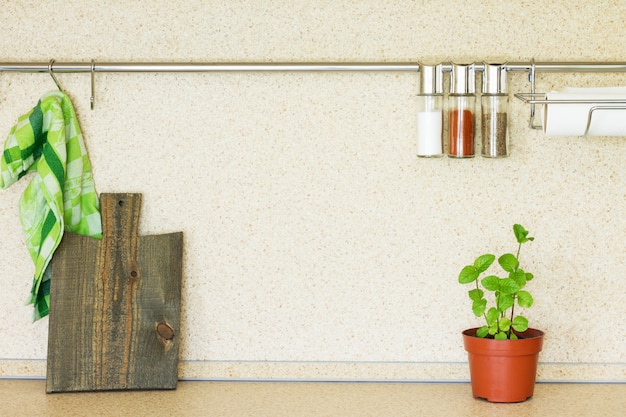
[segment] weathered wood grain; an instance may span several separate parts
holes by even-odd
[[[100,198],[103,224],[103,241],[70,233],[66,233],[51,263],[51,306],[49,324],[47,380],[47,392],[140,389],[172,389],[176,388],[180,329],[180,307],[183,237],[181,232],[161,235],[137,236],[141,205],[141,194],[102,194]]]

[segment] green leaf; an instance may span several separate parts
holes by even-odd
[[[486,337],[488,334],[488,326],[483,326],[476,331],[476,336],[482,338]]]
[[[508,272],[512,272],[516,270],[519,265],[518,259],[512,254],[508,253],[501,256],[498,260],[499,263],[504,270]]]
[[[529,237],[527,236],[529,232],[521,225],[519,224],[514,224],[513,229],[517,242],[521,244],[530,241],[534,240],[534,237]]]
[[[458,282],[462,284],[467,284],[473,282],[478,278],[479,274],[479,273],[473,265],[468,265],[463,268],[460,273],[458,278]]]
[[[516,316],[513,321],[512,326],[515,331],[519,332],[523,332],[527,330],[528,328],[528,321],[525,317],[521,316]]]
[[[485,308],[486,310],[487,300],[485,299],[481,299],[479,300],[475,300],[472,305],[472,310],[477,317],[478,317],[484,314]]]
[[[484,278],[483,278],[481,282],[484,288],[490,291],[495,291],[499,290],[500,286],[500,280],[497,276],[491,275]]]
[[[509,278],[513,278],[520,288],[520,289],[524,287],[527,283],[526,274],[520,267],[516,271],[512,272],[509,274]]]
[[[509,318],[505,317],[502,317],[499,322],[499,326],[500,330],[505,332],[509,331],[509,330],[511,326],[511,321]]]
[[[506,294],[502,294],[498,299],[498,310],[503,313],[508,309],[514,305],[514,298],[512,295]]]
[[[518,340],[518,336],[514,333],[511,333],[510,336],[510,340]]]
[[[526,273],[526,279],[527,281],[531,281],[534,277],[535,276],[531,273]]]
[[[520,290],[520,287],[514,279],[510,278],[505,278],[500,281],[500,290],[502,294],[514,294]]]
[[[490,335],[494,335],[499,332],[498,328],[497,321],[490,325],[489,328],[488,332]]]
[[[474,301],[482,299],[484,296],[484,292],[480,289],[473,289],[468,292],[468,294],[470,299]]]
[[[499,316],[499,311],[495,308],[491,307],[488,311],[486,315],[486,320],[488,325],[498,324],[497,323]]]
[[[521,290],[523,291],[519,291],[517,295],[518,305],[523,308],[528,308],[532,306],[534,301],[533,298],[529,292],[525,291]]]
[[[490,254],[487,254],[480,256],[475,260],[474,265],[474,266],[479,274],[487,270],[495,260],[495,255]]]
[[[496,340],[507,340],[507,334],[503,332],[500,332],[496,334],[495,337]]]

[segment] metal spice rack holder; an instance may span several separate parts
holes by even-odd
[[[57,63],[53,59],[46,63],[0,62],[0,72],[48,73],[60,89],[62,89],[54,73],[91,73],[91,107],[93,111],[95,99],[95,73],[108,72],[195,72],[244,72],[257,71],[261,72],[274,71],[284,72],[297,71],[419,71],[420,63],[306,63],[302,62],[290,63],[211,63],[157,62],[140,63],[120,62],[97,63],[93,60],[86,63]],[[540,125],[535,125],[536,105],[557,104],[592,104],[588,116],[586,132],[587,134],[594,114],[604,110],[626,110],[626,100],[547,100],[545,93],[535,93],[535,81],[537,72],[626,72],[626,62],[537,62],[533,59],[528,63],[518,62],[502,64],[506,71],[523,71],[529,73],[530,93],[518,93],[513,96],[530,105],[529,127],[533,129],[541,129]],[[481,62],[473,64],[476,73],[484,71],[485,65]],[[452,72],[452,64],[441,63],[442,72]]]

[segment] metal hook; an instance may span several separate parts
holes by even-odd
[[[95,62],[92,58],[91,65],[91,88],[90,107],[92,111],[94,109],[95,95],[95,83],[94,79],[95,71]]]
[[[59,90],[59,91],[63,92],[63,90],[60,84],[55,76],[53,72],[52,66],[55,61],[54,59],[51,59],[48,66],[48,70],[49,74],[52,78]]]
[[[531,60],[531,67],[529,75],[529,80],[531,84],[531,96],[535,96],[536,80],[536,67],[535,60],[533,57]],[[534,123],[536,112],[535,104],[533,102],[530,106],[530,114],[529,127],[532,129],[542,129],[542,125],[535,125]]]

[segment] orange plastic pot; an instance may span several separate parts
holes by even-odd
[[[522,333],[518,333],[519,340],[499,340],[475,337],[477,327],[463,331],[463,336],[465,349],[468,353],[472,390],[474,398],[483,398],[491,402],[509,403],[525,401],[533,395],[534,390],[539,352],[542,348],[544,332],[532,328]]]

